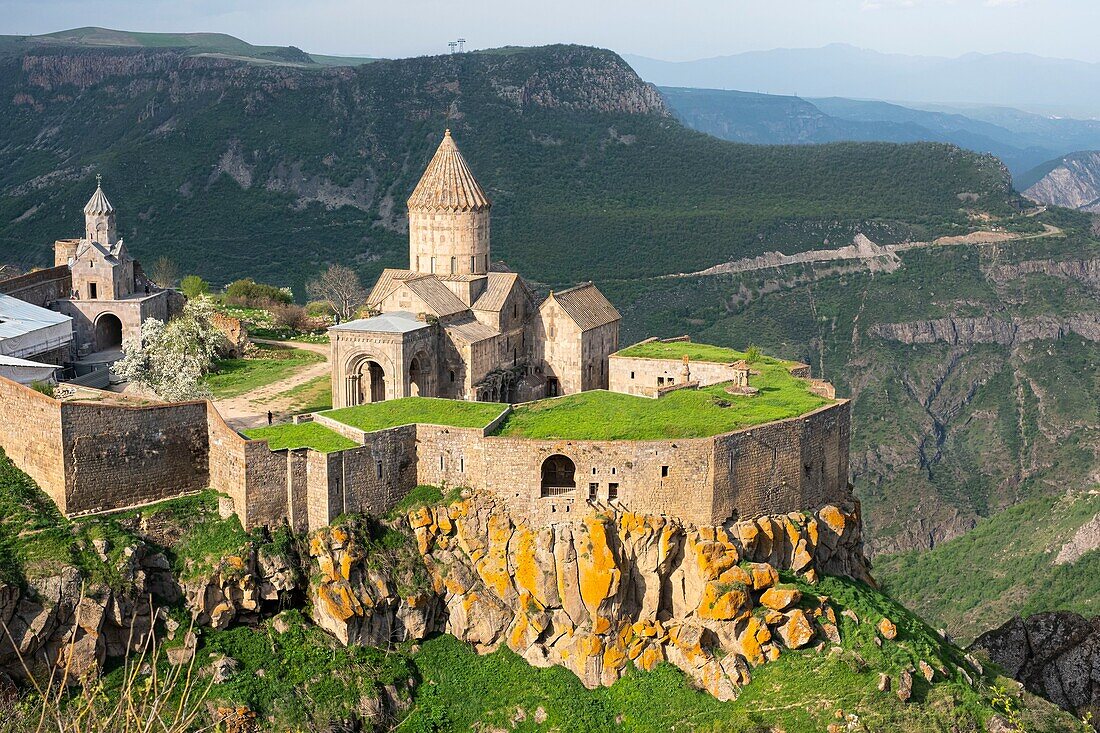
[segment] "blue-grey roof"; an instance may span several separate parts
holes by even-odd
[[[44,328],[71,321],[71,317],[26,302],[7,295],[0,295],[0,339],[16,337]]]
[[[415,314],[404,311],[396,311],[368,318],[351,321],[330,327],[329,331],[345,331],[383,333],[406,333],[429,327],[427,323],[416,318]]]

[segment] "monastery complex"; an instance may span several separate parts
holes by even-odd
[[[0,349],[0,448],[69,515],[120,510],[210,488],[221,493],[224,513],[236,512],[245,528],[286,523],[298,529],[321,528],[343,512],[385,513],[418,484],[468,488],[492,493],[513,515],[542,523],[566,522],[587,504],[672,516],[697,525],[720,525],[755,516],[807,510],[849,502],[849,406],[826,382],[811,379],[808,366],[675,339],[646,341],[620,350],[620,314],[591,282],[552,292],[540,300],[520,275],[491,260],[490,202],[448,131],[409,200],[409,269],[384,269],[367,300],[368,316],[329,328],[332,410],[297,416],[293,424],[242,433],[230,428],[211,402],[152,403],[103,394],[76,381],[61,400],[30,388],[20,374],[38,379],[62,365],[119,357],[119,346],[151,316],[166,321],[182,308],[182,296],[150,282],[117,235],[114,209],[99,186],[85,208],[85,236],[55,243],[55,267],[0,282],[0,330],[6,313],[22,313],[21,352]],[[287,443],[290,431],[319,438]]]

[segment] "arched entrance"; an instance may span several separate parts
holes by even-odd
[[[120,320],[116,315],[109,313],[104,313],[97,318],[95,324],[95,343],[96,351],[102,351],[122,346],[122,325]]]
[[[542,464],[541,475],[541,496],[545,497],[552,496],[559,496],[573,492],[576,487],[575,474],[576,468],[574,462],[566,456],[558,454],[549,456]]]
[[[424,353],[420,353],[411,360],[409,370],[409,394],[412,396],[431,396],[427,356]]]
[[[358,386],[358,391],[356,404],[379,402],[386,400],[385,374],[381,365],[374,361],[367,360],[360,363],[356,374]]]

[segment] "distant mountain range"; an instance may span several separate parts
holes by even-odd
[[[1041,113],[1082,117],[1100,117],[1100,64],[1007,53],[985,55],[973,53],[954,58],[888,54],[839,44],[812,49],[778,49],[682,62],[671,62],[630,55],[623,56],[644,80],[663,86],[749,90],[763,93],[809,97],[848,97],[925,103],[1008,106]]]
[[[811,99],[728,90],[658,87],[680,121],[697,130],[731,141],[761,144],[804,144],[850,141],[909,142],[922,141],[947,142],[999,157],[1017,178],[1048,161],[1078,150],[1100,148],[1100,121],[1049,117],[1010,108],[932,106],[918,108],[883,102],[834,97]]]

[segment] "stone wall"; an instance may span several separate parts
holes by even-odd
[[[684,382],[684,362],[679,359],[658,359],[612,355],[609,359],[610,391],[655,398],[659,389],[670,384],[680,384]],[[735,381],[737,375],[730,364],[714,362],[690,361],[688,365],[690,380],[703,387],[719,383]],[[658,382],[659,378],[664,380],[663,384]]]
[[[65,459],[66,497],[64,511],[68,514],[103,511],[143,504],[206,488],[209,483],[206,402],[195,402],[139,407],[70,402],[60,404],[61,424],[61,442],[58,448]]]
[[[52,301],[69,297],[72,285],[71,273],[66,263],[59,266],[39,270],[19,276],[0,281],[0,294],[7,295],[44,308]]]
[[[61,449],[61,407],[57,400],[0,376],[0,404],[2,408],[0,419],[0,446],[17,467],[29,475],[53,500],[64,513],[66,505],[64,455]]]

